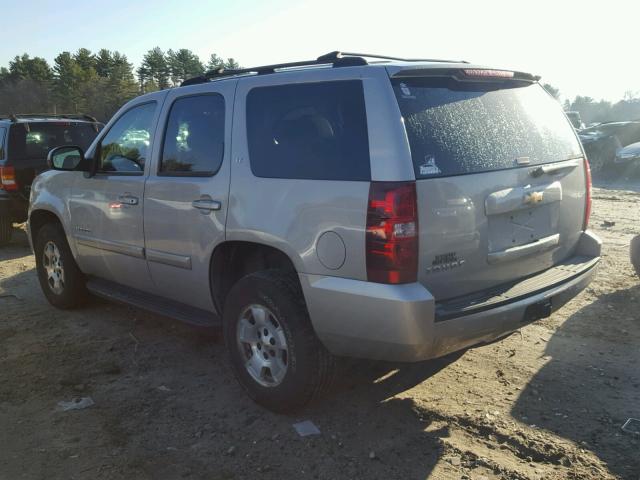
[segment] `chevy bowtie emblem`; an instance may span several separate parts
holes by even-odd
[[[544,193],[542,192],[535,192],[535,191],[525,195],[524,200],[524,204],[537,204],[542,202],[544,197]]]

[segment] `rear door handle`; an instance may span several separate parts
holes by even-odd
[[[205,211],[217,211],[221,209],[222,205],[220,201],[213,200],[207,199],[201,199],[192,201],[192,206],[197,209]]]
[[[123,204],[130,205],[138,205],[139,201],[140,200],[136,197],[129,194],[123,194],[125,195],[121,195],[118,197],[118,201]]]

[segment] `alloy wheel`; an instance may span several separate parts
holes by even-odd
[[[265,387],[273,387],[279,385],[283,380],[286,374],[288,366],[288,348],[285,334],[281,324],[273,313],[263,305],[254,304],[249,306],[241,312],[237,325],[236,339],[246,370],[255,381]]]

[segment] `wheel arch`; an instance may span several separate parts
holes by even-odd
[[[37,208],[31,210],[29,213],[28,226],[28,232],[29,238],[32,248],[35,246],[35,240],[39,230],[46,224],[53,223],[60,225],[64,232],[69,246],[74,257],[76,256],[75,246],[60,216],[55,212],[49,209],[43,208]]]
[[[291,272],[298,280],[297,271],[293,260],[286,253],[279,249],[262,243],[250,241],[231,240],[219,244],[214,250],[211,256],[210,267],[210,286],[213,302],[218,312],[222,314],[225,300],[233,285],[244,276],[261,270],[276,269]]]
[[[43,226],[48,223],[57,223],[64,228],[63,222],[58,215],[50,210],[40,208],[34,210],[30,212],[29,217],[29,227],[30,235],[34,241],[36,236],[39,229]]]

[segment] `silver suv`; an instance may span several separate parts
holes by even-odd
[[[86,152],[72,145],[50,151],[51,170],[38,177],[32,189],[29,226],[41,286],[50,303],[63,309],[78,305],[86,291],[199,325],[222,325],[232,367],[253,400],[277,412],[302,406],[329,384],[336,355],[415,363],[499,338],[558,309],[590,282],[600,257],[601,241],[587,230],[591,199],[589,167],[576,134],[561,108],[531,74],[478,67],[464,62],[394,59],[334,52],[311,61],[209,73],[175,88],[144,95],[129,102],[112,119]]]

